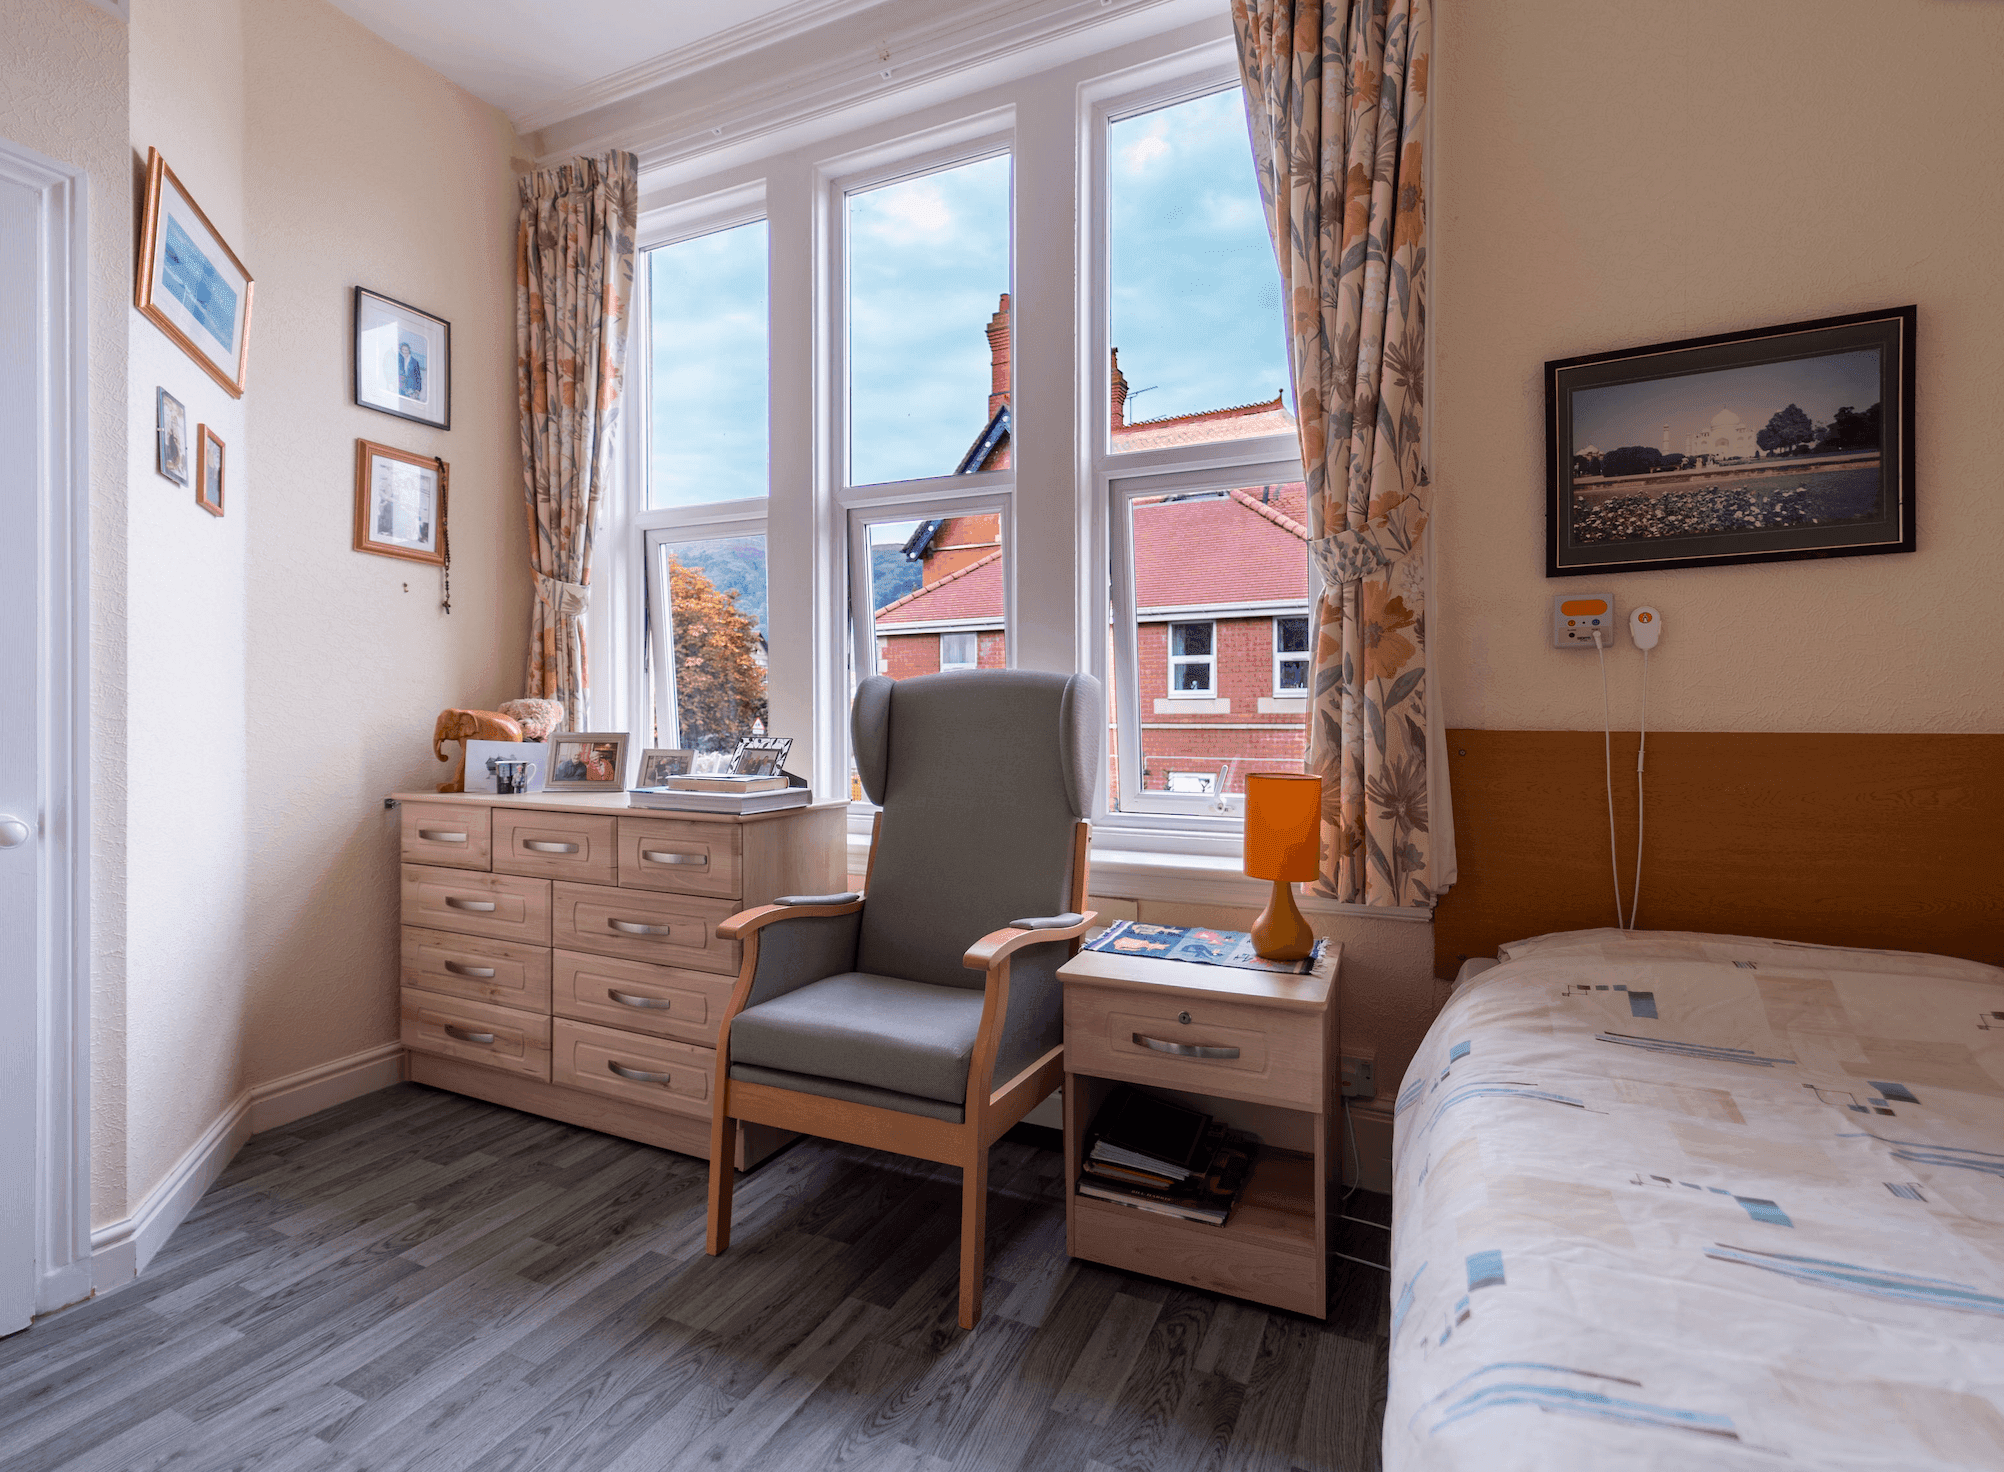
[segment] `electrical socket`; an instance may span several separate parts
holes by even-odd
[[[1375,1098],[1374,1055],[1369,1052],[1351,1055],[1345,1055],[1340,1059],[1341,1075],[1341,1096],[1349,1098]]]

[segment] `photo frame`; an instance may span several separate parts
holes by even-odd
[[[198,425],[198,447],[195,492],[197,504],[214,516],[221,517],[225,514],[224,500],[226,444],[208,425]]]
[[[544,782],[544,790],[550,792],[624,792],[629,733],[556,731],[549,735],[548,769]]]
[[[1915,550],[1915,309],[1912,305],[1547,362],[1547,577],[1907,552]]]
[[[247,383],[247,349],[254,289],[253,278],[156,149],[148,149],[135,293],[135,307],[190,356],[233,397],[241,398]]]
[[[449,466],[443,460],[360,439],[357,445],[353,546],[356,551],[444,566],[448,552]]]
[[[189,483],[187,418],[185,406],[162,386],[156,389],[156,469],[158,474],[176,484],[186,487]]]
[[[550,754],[548,742],[530,742],[512,743],[473,739],[464,742],[464,790],[469,793],[499,795],[495,765],[496,761],[512,759],[526,761],[532,764],[525,796],[544,791]]]
[[[441,429],[450,429],[452,379],[450,322],[360,285],[354,288],[352,353],[354,402],[362,407]]]
[[[740,776],[781,776],[792,742],[791,737],[751,736],[742,738],[731,759],[730,774]]]
[[[642,750],[635,786],[641,788],[663,786],[669,777],[692,774],[695,754],[694,749],[678,748],[658,748]]]

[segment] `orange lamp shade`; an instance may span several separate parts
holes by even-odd
[[[1255,773],[1247,776],[1243,872],[1250,877],[1280,881],[1312,881],[1319,873],[1319,823],[1322,794],[1322,777],[1312,775],[1279,773]]]

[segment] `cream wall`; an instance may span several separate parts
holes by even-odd
[[[125,777],[126,370],[132,197],[128,142],[127,27],[82,0],[5,0],[5,40],[0,46],[0,136],[88,172],[87,209],[92,255],[89,290],[92,665],[91,1069],[94,1203],[109,1203],[115,1217],[124,1203],[125,1053]]]

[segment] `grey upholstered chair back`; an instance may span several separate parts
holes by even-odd
[[[867,793],[884,811],[859,937],[857,970],[917,981],[980,989],[984,975],[963,966],[964,951],[982,936],[1019,918],[1057,914],[1069,910],[1074,826],[1091,811],[1105,731],[1102,689],[1091,676],[995,670],[945,673],[899,681],[876,675],[860,683],[851,712],[858,773]]]

